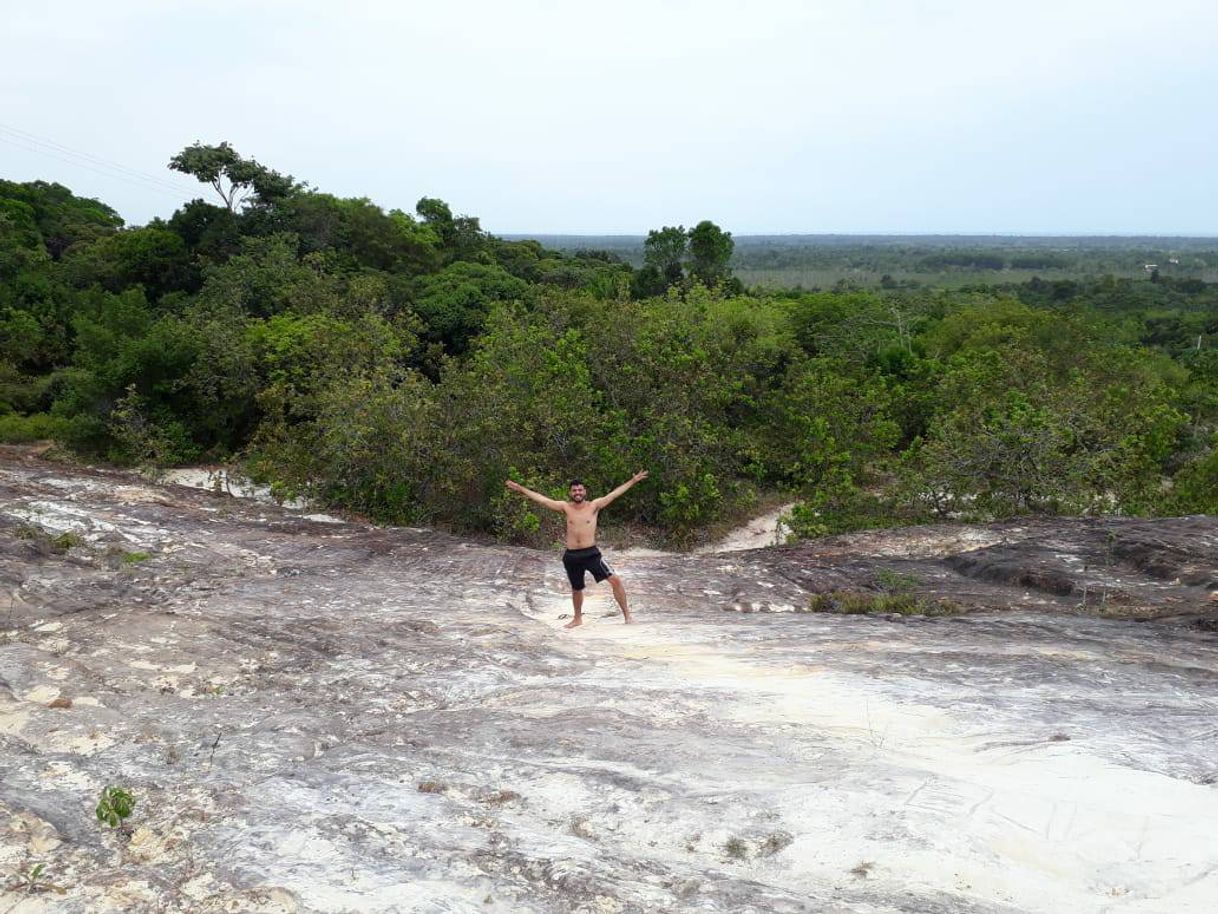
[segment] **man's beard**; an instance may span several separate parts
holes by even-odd
[[[585,496],[581,494],[576,495],[572,496],[572,500],[576,503],[581,503],[585,498]]]

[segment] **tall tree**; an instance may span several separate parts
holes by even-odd
[[[444,201],[437,198],[423,197],[416,203],[416,211],[425,224],[433,229],[440,240],[449,261],[472,260],[487,245],[488,235],[482,230],[478,218],[467,216],[454,216],[450,206]]]
[[[688,232],[689,271],[691,276],[708,286],[714,286],[730,278],[731,274],[729,264],[734,248],[734,242],[730,233],[722,230],[714,223],[709,220],[704,220]]]
[[[689,237],[683,226],[671,227],[666,226],[658,230],[650,230],[644,244],[644,265],[655,268],[663,279],[667,286],[680,282],[684,277],[684,265]]]
[[[234,212],[239,205],[252,198],[259,204],[266,205],[289,195],[298,186],[291,176],[282,175],[262,165],[255,160],[242,157],[224,140],[218,145],[205,145],[197,142],[181,151],[170,160],[169,168],[192,176],[203,183],[210,184],[221,198],[229,212]]]

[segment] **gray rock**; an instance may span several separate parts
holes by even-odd
[[[1064,521],[887,531],[730,555],[609,556],[627,584],[640,624],[622,626],[606,587],[589,588],[583,628],[565,632],[556,617],[570,608],[558,554],[459,541],[440,532],[325,522],[215,494],[150,485],[132,474],[49,464],[13,448],[0,449],[0,879],[39,863],[64,894],[0,895],[42,911],[555,912],[988,912],[1211,911],[1218,891],[1217,813],[1218,640],[1192,625],[1209,619],[1216,523],[1209,519]],[[879,589],[884,569],[915,579],[918,591],[965,603],[961,617],[891,620],[794,612],[814,591]],[[93,818],[99,791],[120,784],[137,798],[128,829],[114,832]],[[13,531],[33,523],[87,537],[67,554],[26,548]],[[103,560],[112,548],[152,555],[133,565]],[[48,707],[61,694],[72,698],[71,709]]]

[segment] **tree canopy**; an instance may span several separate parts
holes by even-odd
[[[207,145],[197,142],[175,155],[169,162],[169,167],[210,185],[220,197],[231,214],[248,200],[256,205],[266,205],[288,196],[297,188],[291,177],[282,175],[260,164],[255,159],[242,157],[226,141],[215,145]]]
[[[53,183],[0,181],[0,441],[52,437],[81,456],[133,464],[235,459],[280,491],[299,491],[384,521],[433,523],[541,543],[557,533],[522,500],[503,497],[504,477],[559,495],[572,474],[602,492],[646,466],[652,481],[612,512],[619,521],[671,543],[690,544],[770,498],[798,501],[792,522],[799,536],[932,519],[991,518],[1033,513],[1218,512],[1218,284],[1164,272],[1156,281],[1105,276],[927,289],[894,279],[876,286],[746,291],[732,274],[735,240],[711,221],[663,227],[647,235],[640,269],[605,250],[554,251],[536,241],[499,239],[439,198],[422,196],[412,213],[318,191],[239,155],[228,143],[195,144],[175,155],[170,166],[212,186],[220,201],[192,200],[165,219],[129,228],[110,207]],[[980,262],[964,249],[937,265],[946,277]]]

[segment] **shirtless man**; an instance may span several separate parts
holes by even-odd
[[[585,586],[585,573],[590,571],[597,583],[608,580],[626,623],[633,622],[622,581],[607,564],[595,544],[597,520],[600,511],[637,483],[648,477],[648,473],[642,470],[628,481],[600,498],[588,500],[585,486],[577,479],[572,481],[569,488],[570,501],[560,501],[548,498],[511,480],[506,481],[507,488],[517,492],[545,507],[563,513],[566,518],[566,549],[563,555],[563,563],[571,585],[574,617],[565,627],[569,629],[582,624],[583,590]]]

